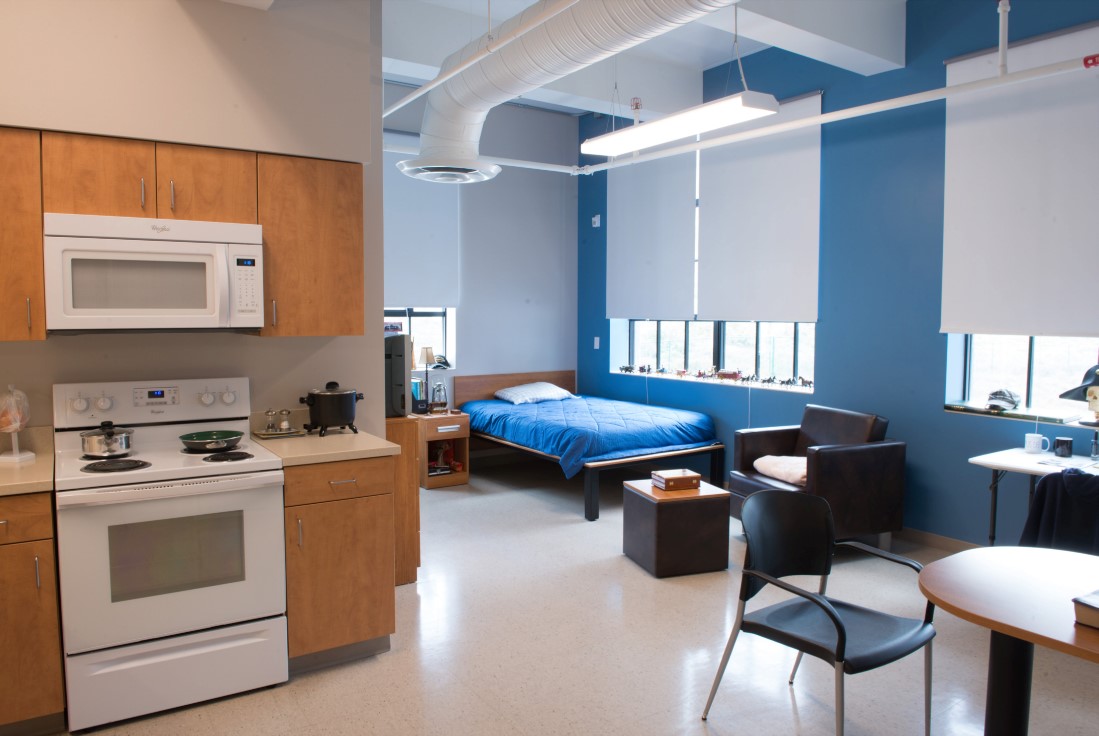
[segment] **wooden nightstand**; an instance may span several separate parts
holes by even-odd
[[[428,489],[453,486],[467,483],[469,479],[469,447],[470,427],[468,414],[452,409],[449,413],[412,415],[419,423],[420,458],[419,463],[421,486]]]

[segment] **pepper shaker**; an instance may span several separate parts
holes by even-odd
[[[266,423],[266,432],[275,432],[277,429],[276,417],[277,413],[274,409],[269,409],[265,411]]]

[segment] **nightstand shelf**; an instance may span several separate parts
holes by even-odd
[[[420,486],[430,489],[466,484],[469,479],[469,415],[458,411],[452,411],[447,413],[412,415],[418,421],[420,449],[419,469]]]

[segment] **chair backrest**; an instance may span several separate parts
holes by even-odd
[[[880,441],[884,439],[888,425],[888,419],[877,415],[809,404],[805,408],[794,452],[798,456],[806,456],[807,448],[818,445],[851,444]]]
[[[774,490],[754,492],[743,502],[741,519],[747,542],[747,550],[744,566],[745,570],[756,570],[777,578],[792,575],[829,575],[831,566],[835,538],[833,521],[829,505],[824,498],[799,492]],[[741,589],[741,600],[749,600],[764,586],[763,582],[751,576],[744,576]]]

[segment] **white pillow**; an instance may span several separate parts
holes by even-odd
[[[535,382],[498,390],[494,394],[496,398],[515,404],[534,403],[572,398],[576,398],[573,394],[551,383],[545,382]]]
[[[796,456],[768,456],[759,457],[753,464],[754,468],[761,474],[789,483],[805,487],[807,480],[807,458]]]

